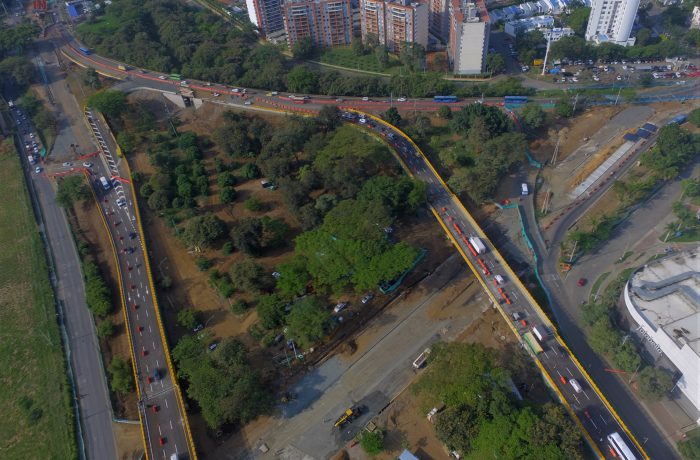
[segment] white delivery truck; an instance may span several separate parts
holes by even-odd
[[[109,190],[110,189],[110,185],[106,178],[103,176],[101,177],[100,178],[100,182],[102,185],[105,191]]]
[[[543,326],[537,326],[532,328],[533,333],[537,338],[540,342],[544,342],[548,335],[546,331]]]
[[[482,254],[486,252],[486,247],[482,241],[477,237],[469,237],[469,241],[470,243],[478,254]]]

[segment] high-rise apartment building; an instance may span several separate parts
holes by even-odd
[[[268,37],[276,32],[283,30],[284,26],[282,14],[282,6],[283,0],[246,0],[247,9],[250,21],[258,28],[263,37]]]
[[[634,44],[634,38],[630,37],[631,32],[640,2],[639,0],[593,0],[591,6],[591,11],[585,36],[587,40],[597,43],[607,42],[625,46]]]
[[[461,75],[477,74],[484,73],[489,44],[489,37],[490,27],[489,18],[483,0],[477,3],[467,0],[450,0],[449,9],[449,15],[450,25],[448,47],[448,59],[454,74]]]
[[[287,0],[283,6],[283,16],[284,26],[287,36],[287,41],[290,47],[300,40],[309,37],[316,46],[325,47],[351,44],[352,37],[352,12],[350,0]]]
[[[380,0],[361,0],[360,5],[360,15],[361,33],[362,39],[365,43],[369,40],[371,41],[375,40],[381,44],[385,44],[385,2]]]
[[[427,48],[429,23],[429,15],[427,3],[411,3],[407,0],[396,2],[388,1],[362,0],[360,4],[361,24],[362,37],[365,42],[373,37],[381,44],[386,46],[390,52],[401,52],[404,43],[419,44]]]
[[[449,7],[448,9],[449,0],[429,0],[429,31],[434,35],[444,41],[447,41],[449,36]]]

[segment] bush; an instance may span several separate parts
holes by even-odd
[[[199,316],[199,312],[191,308],[184,308],[179,311],[177,316],[177,320],[178,324],[179,324],[187,329],[193,329],[199,324],[200,320]]]
[[[362,448],[368,455],[372,456],[376,456],[384,450],[384,434],[380,429],[376,429],[372,432],[365,432],[361,435],[360,440],[360,444]]]
[[[88,307],[95,316],[103,317],[110,313],[112,309],[111,297],[110,292],[95,263],[91,261],[86,261],[83,265],[83,270],[85,278],[86,300]]]
[[[700,460],[700,436],[696,436],[688,440],[678,443],[678,449],[681,454],[685,460]]]
[[[213,262],[209,259],[201,256],[196,259],[195,263],[197,267],[200,271],[205,271],[212,267],[213,266]]]
[[[671,375],[667,372],[665,370],[653,367],[646,367],[639,372],[637,379],[640,394],[644,399],[653,400],[660,400],[667,392],[671,390],[674,384]]]
[[[130,366],[126,361],[118,357],[114,357],[108,366],[108,371],[111,377],[110,384],[111,388],[115,391],[122,394],[126,394],[132,391],[133,387],[133,381]]]
[[[110,337],[114,335],[116,331],[116,328],[113,322],[109,319],[102,320],[97,326],[97,334],[100,339],[105,339]]]
[[[254,212],[258,212],[263,210],[263,203],[259,200],[254,197],[249,197],[245,202],[245,208],[249,211]]]
[[[83,176],[71,176],[61,180],[58,184],[58,190],[56,194],[56,202],[61,206],[65,208],[69,208],[73,206],[75,202],[85,200],[90,194],[89,189],[88,189]]]
[[[241,315],[247,312],[249,307],[248,303],[242,299],[238,299],[232,303],[230,307],[231,312],[236,315]]]
[[[233,253],[235,248],[232,242],[227,242],[222,245],[221,252],[225,255],[229,255]]]
[[[222,297],[227,298],[231,297],[234,293],[235,289],[229,278],[227,274],[222,274],[215,270],[210,274],[209,279],[210,283],[212,284]]]

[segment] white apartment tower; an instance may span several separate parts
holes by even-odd
[[[639,5],[640,0],[592,0],[590,17],[585,35],[587,41],[593,41],[597,44],[607,42],[625,46],[634,44],[634,38],[630,37],[632,29]]]

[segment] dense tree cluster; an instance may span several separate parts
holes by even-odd
[[[700,135],[691,133],[681,128],[676,122],[675,123],[662,127],[659,132],[655,147],[642,156],[642,163],[651,169],[664,179],[669,179],[676,176],[684,166],[688,164],[692,159],[697,157],[697,152],[700,151]]]
[[[56,195],[56,202],[61,206],[65,208],[70,208],[77,202],[87,199],[90,195],[90,192],[86,184],[83,176],[70,176],[60,180],[58,183],[58,189]]]
[[[103,317],[110,313],[112,309],[111,294],[97,265],[89,260],[85,260],[82,266],[85,280],[86,302],[88,307],[95,316]]]
[[[617,327],[614,314],[618,299],[631,273],[631,270],[625,270],[614,280],[610,282],[597,301],[584,304],[582,312],[582,319],[589,328],[588,342],[592,349],[598,353],[607,356],[617,368],[630,373],[637,373],[637,381],[640,393],[645,399],[658,399],[671,389],[673,382],[670,374],[661,369],[644,365],[635,342],[634,338],[628,337]]]
[[[247,357],[248,351],[242,343],[236,340],[226,340],[213,352],[208,352],[206,346],[196,336],[184,336],[174,348],[172,354],[181,375],[187,382],[187,395],[198,403],[205,421],[212,428],[216,429],[225,424],[240,424],[251,420],[261,414],[267,413],[272,408],[272,397],[264,388],[258,373],[250,364]]]
[[[429,369],[413,389],[436,403],[444,403],[446,407],[438,416],[436,424],[437,435],[448,447],[472,458],[583,458],[581,437],[561,406],[548,403],[541,407],[519,403],[512,394],[509,369],[504,357],[498,355],[497,351],[476,344],[440,343],[432,348]],[[513,362],[514,356],[508,356],[507,360]]]

